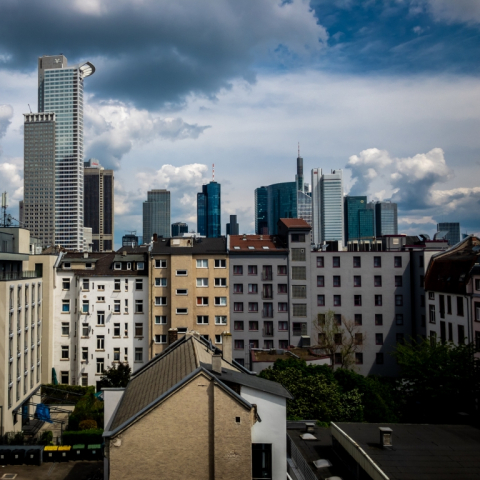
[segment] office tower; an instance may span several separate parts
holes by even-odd
[[[278,227],[277,225],[280,218],[297,218],[297,187],[296,182],[285,182],[267,186],[267,207],[268,229],[268,234],[275,235],[278,233]]]
[[[188,233],[188,224],[181,222],[177,222],[171,225],[172,232],[172,237],[177,237],[181,236],[185,233]]]
[[[24,202],[22,199],[19,203],[19,221],[20,227],[24,228],[25,216],[24,206]]]
[[[303,159],[300,155],[300,149],[298,149],[297,166],[297,173],[295,177],[296,186],[297,190],[297,218],[300,218],[304,220],[310,225],[312,224],[312,202],[311,193],[308,192],[308,185],[304,184],[303,165]]]
[[[320,168],[312,169],[312,212],[313,242],[317,245],[327,241],[340,241],[344,246],[343,197],[343,185],[342,170],[332,170],[330,174],[323,174]]]
[[[229,235],[239,235],[239,225],[237,222],[237,216],[235,215],[230,215],[230,222],[226,224],[226,234]]]
[[[297,168],[297,173],[295,177],[295,179],[297,187],[297,191],[299,191],[303,193],[305,190],[304,180],[303,169],[303,159],[300,155],[300,147],[298,147]]]
[[[447,240],[450,246],[454,245],[460,242],[460,223],[441,222],[437,224],[437,232],[444,231],[448,232],[445,237]]]
[[[129,247],[135,247],[139,245],[139,237],[137,236],[135,231],[132,232],[132,233],[122,236],[122,247],[128,246]]]
[[[212,181],[208,184],[202,186],[202,192],[197,193],[197,229],[199,234],[208,237],[208,238],[221,236],[221,185],[214,181]]]
[[[255,234],[268,234],[268,196],[267,187],[263,186],[255,189]]]
[[[83,87],[84,79],[95,72],[95,67],[89,62],[84,62],[72,66],[68,66],[66,57],[62,54],[51,56],[43,56],[38,59],[38,112],[55,113],[55,212],[55,244],[70,249],[83,250],[83,169]]]
[[[102,167],[97,160],[91,159],[85,163],[84,174],[84,226],[92,229],[92,251],[96,252],[113,251],[114,231],[114,179],[113,170],[107,170]]]
[[[33,114],[24,114],[24,196],[23,207],[24,213],[24,227],[30,231],[30,235],[40,241],[42,247],[50,246],[55,244],[55,184],[56,170],[55,166],[56,122],[55,113],[35,113]]]
[[[170,227],[170,192],[164,189],[158,189],[147,192],[147,200],[143,204],[143,241],[149,243],[155,233],[160,237],[167,238],[171,236]]]
[[[346,196],[344,199],[344,211],[345,233],[345,241],[356,240],[364,238],[370,238],[374,236],[374,211],[368,207],[366,196]]]
[[[377,237],[388,235],[397,235],[398,233],[397,208],[397,204],[387,201],[382,202],[377,202],[375,205],[375,232]]]

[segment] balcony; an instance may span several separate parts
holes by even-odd
[[[272,324],[270,327],[265,327],[262,329],[262,333],[263,337],[265,337],[269,338],[274,336],[274,329]]]

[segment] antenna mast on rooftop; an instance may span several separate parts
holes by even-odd
[[[212,164],[212,181],[215,181],[214,166],[214,164]]]

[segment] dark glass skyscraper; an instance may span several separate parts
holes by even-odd
[[[181,222],[177,222],[172,224],[171,228],[172,232],[172,237],[176,237],[184,235],[182,234],[184,233],[188,233],[188,224]]]
[[[437,223],[437,232],[442,231],[446,231],[449,233],[445,236],[450,246],[454,245],[460,242],[460,223],[450,222]]]
[[[366,196],[346,196],[344,199],[344,211],[345,233],[345,241],[356,240],[372,237],[374,236],[374,211],[368,207]]]
[[[263,186],[255,189],[255,230],[256,234],[268,234],[268,196],[267,187]]]
[[[375,205],[375,210],[376,236],[378,237],[386,235],[397,235],[398,233],[397,208],[397,204],[389,202],[377,202]]]
[[[297,186],[296,182],[285,182],[283,183],[274,184],[267,187],[268,209],[268,232],[270,235],[274,235],[278,233],[277,223],[280,218],[297,218]]]
[[[163,189],[147,191],[147,200],[143,204],[143,241],[147,243],[151,241],[153,234],[167,238],[171,236],[170,211],[170,192]]]
[[[221,236],[221,185],[214,181],[212,181],[208,184],[202,186],[202,192],[197,193],[197,229],[199,234],[209,238]]]
[[[230,215],[230,222],[226,224],[226,235],[239,235],[239,225],[237,221],[237,216],[235,215]]]

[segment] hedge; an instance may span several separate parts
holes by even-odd
[[[91,389],[95,387],[88,387],[77,385],[70,385],[60,384],[56,385],[52,384],[44,384],[41,391],[44,395],[48,390],[50,388],[54,390],[51,390],[52,395],[61,395],[61,392],[59,390],[69,393],[79,394],[83,396]]]
[[[103,444],[103,439],[102,435],[103,433],[103,429],[99,428],[97,429],[92,429],[80,431],[67,431],[63,432],[62,442],[64,445],[89,444]]]

